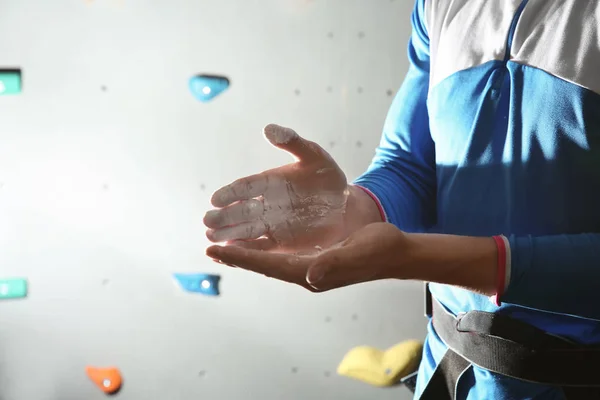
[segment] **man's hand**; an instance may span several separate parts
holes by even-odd
[[[405,267],[407,277],[415,273],[409,270],[411,263],[410,242],[407,235],[389,223],[372,223],[355,232],[342,242],[314,255],[302,255],[267,252],[236,246],[212,246],[207,249],[207,255],[218,262],[258,273],[284,281],[297,284],[311,291],[324,291],[363,282],[400,276]]]
[[[367,225],[351,234],[346,240],[317,254],[309,255],[288,254],[269,252],[245,248],[241,246],[212,246],[207,249],[207,255],[220,263],[248,270],[287,282],[294,283],[312,291],[323,291],[369,281],[389,279],[417,280],[442,283],[462,287],[481,294],[490,295],[495,294],[497,279],[497,249],[493,238],[487,237],[475,237],[435,234],[407,234],[388,223],[379,222]]]
[[[239,179],[232,183],[217,190],[210,201],[217,208],[207,212],[203,220],[208,229],[207,234],[208,239],[215,243],[245,240],[247,247],[269,251],[292,252],[314,250],[315,246],[327,247],[347,237],[345,214],[350,190],[344,173],[329,154],[320,146],[303,138],[291,129],[272,124],[264,128],[265,138],[274,146],[291,154],[295,158],[295,162],[254,175]]]

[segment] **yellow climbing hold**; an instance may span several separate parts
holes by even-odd
[[[421,341],[413,340],[407,340],[396,345],[386,350],[382,350],[368,346],[361,346],[353,348],[347,353],[338,367],[337,374],[360,380],[375,386],[390,386],[398,382],[401,378],[414,372],[417,370],[421,359],[423,344]]]

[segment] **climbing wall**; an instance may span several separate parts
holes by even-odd
[[[28,282],[27,298],[0,300],[0,400],[99,400],[106,396],[86,375],[86,367],[118,367],[124,383],[115,398],[137,400],[162,399],[263,400],[348,399],[365,400],[410,399],[408,391],[402,387],[378,388],[336,374],[336,367],[349,349],[362,344],[385,348],[410,338],[422,339],[425,332],[420,283],[392,281],[372,283],[316,295],[299,288],[216,264],[203,255],[207,245],[202,222],[212,191],[236,178],[291,161],[288,155],[271,147],[262,137],[262,126],[272,122],[291,127],[328,149],[352,180],[366,168],[379,139],[386,111],[407,70],[406,51],[412,1],[396,0],[0,0],[0,69],[21,69],[22,86],[19,94],[0,97],[0,279],[23,278]],[[200,74],[226,76],[231,86],[206,103],[190,93],[190,78]],[[172,274],[218,274],[219,296],[187,292]]]

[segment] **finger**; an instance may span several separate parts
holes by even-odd
[[[294,130],[274,124],[269,124],[264,129],[264,134],[267,140],[273,145],[291,154],[301,161],[312,161],[323,157],[323,154],[317,144],[308,141],[297,134]]]
[[[326,262],[319,262],[318,264],[316,263],[310,267],[307,271],[306,278],[306,282],[313,287],[317,287],[323,280],[326,275],[331,275],[331,270],[335,268],[330,263]]]
[[[211,204],[216,207],[225,207],[237,201],[246,200],[262,195],[268,187],[268,177],[265,173],[260,173],[236,180],[230,184],[219,189],[211,196]]]
[[[261,219],[249,222],[243,223],[237,225],[214,230],[213,229],[209,229],[206,234],[209,240],[216,243],[237,240],[242,240],[257,239],[266,234],[267,232],[267,227]]]
[[[270,251],[275,249],[278,247],[277,243],[273,240],[269,238],[260,238],[253,240],[236,240],[228,242],[227,241],[227,245],[237,246],[242,248],[255,250],[266,251]]]
[[[258,250],[252,250],[234,246],[211,246],[206,251],[206,255],[225,264],[230,265],[280,280],[306,286],[305,276],[307,267],[310,259],[288,254],[267,252]]]
[[[262,201],[256,199],[252,199],[239,202],[221,209],[207,211],[203,223],[209,228],[215,229],[238,224],[256,219],[263,215],[264,209]]]

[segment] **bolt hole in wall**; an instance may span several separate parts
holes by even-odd
[[[250,76],[259,76],[262,71],[246,71],[244,68],[256,68],[257,62],[248,62],[244,68],[238,67],[239,60],[223,55],[223,51],[209,43],[207,45],[209,48],[203,49],[202,54],[210,57],[193,57],[191,54],[187,60],[172,59],[174,77],[162,77],[157,81],[154,67],[147,67],[150,75],[144,75],[144,83],[157,82],[155,96],[161,96],[165,89],[160,83],[167,81],[174,86],[179,85],[180,93],[171,100],[177,110],[157,106],[161,103],[145,97],[145,106],[148,107],[143,117],[135,114],[135,110],[124,114],[128,118],[119,120],[116,116],[116,110],[123,105],[116,100],[113,111],[97,110],[98,116],[110,121],[110,128],[122,135],[120,139],[109,137],[106,140],[114,140],[96,153],[93,153],[93,143],[103,143],[95,135],[103,130],[92,127],[88,130],[70,132],[65,128],[65,138],[68,136],[71,143],[76,143],[69,149],[72,153],[65,152],[65,155],[73,157],[79,150],[83,159],[88,154],[94,155],[89,161],[88,175],[82,179],[101,202],[89,208],[98,212],[106,212],[106,220],[116,220],[122,217],[126,221],[127,215],[116,216],[120,208],[127,210],[127,201],[138,202],[139,207],[148,207],[148,214],[160,221],[162,213],[180,218],[181,225],[185,227],[189,219],[195,214],[187,208],[185,218],[170,209],[184,208],[181,204],[187,204],[187,198],[179,203],[168,191],[176,187],[185,192],[184,186],[189,190],[190,196],[197,196],[193,201],[205,202],[212,189],[226,183],[230,176],[234,176],[231,167],[223,164],[225,155],[216,151],[204,152],[202,137],[213,131],[214,135],[229,135],[229,122],[223,117],[230,114],[235,106],[238,119],[240,99],[248,96],[243,90],[253,87],[248,80]],[[275,119],[297,105],[297,116],[288,116],[292,123],[301,124],[304,121],[328,119],[341,126],[352,118],[351,114],[358,115],[367,108],[370,113],[381,115],[384,114],[389,103],[387,98],[393,96],[394,91],[386,88],[397,86],[402,76],[393,76],[393,80],[379,77],[386,74],[376,74],[377,78],[372,79],[371,71],[357,73],[351,68],[362,63],[361,51],[372,44],[380,33],[382,18],[390,12],[382,7],[383,0],[370,6],[378,10],[375,12],[364,10],[346,11],[355,17],[338,25],[341,10],[346,6],[341,3],[336,6],[323,3],[321,6],[329,16],[329,22],[337,24],[320,26],[317,35],[321,41],[309,44],[314,46],[317,52],[320,46],[327,45],[331,52],[330,59],[322,62],[318,70],[324,75],[317,79],[308,72],[299,75],[286,77],[286,85],[272,86],[267,79],[260,84],[264,86],[264,94],[257,92],[253,96],[271,96],[275,94],[282,96],[277,100],[285,106],[278,108],[275,106],[269,118]],[[159,231],[162,229],[174,238],[183,239],[195,244],[189,248],[177,244],[163,253],[154,253],[152,247],[160,247],[162,244],[148,243],[148,254],[153,254],[164,264],[163,269],[152,270],[144,267],[144,261],[154,265],[153,256],[141,256],[140,260],[124,258],[123,276],[113,275],[111,270],[96,267],[107,275],[97,275],[91,285],[102,294],[87,292],[82,304],[94,304],[94,296],[103,299],[108,295],[115,296],[113,305],[122,301],[123,309],[131,308],[138,295],[150,303],[151,293],[122,293],[129,279],[140,279],[143,282],[155,273],[160,276],[158,286],[146,285],[161,294],[155,296],[169,306],[159,306],[152,317],[158,321],[150,327],[156,328],[159,324],[164,332],[170,332],[169,320],[178,321],[176,314],[182,310],[192,313],[185,318],[186,323],[183,324],[205,340],[220,340],[228,337],[227,333],[210,335],[209,332],[223,322],[213,324],[212,321],[221,321],[223,315],[233,315],[237,313],[224,307],[232,307],[231,297],[226,302],[219,300],[225,295],[234,297],[240,294],[220,290],[227,289],[230,282],[232,288],[246,285],[245,279],[238,271],[227,271],[227,279],[221,279],[220,271],[224,271],[207,260],[202,259],[201,221],[194,223],[194,234],[199,236],[177,236],[175,225],[164,222],[154,225],[151,217],[145,221]],[[318,381],[324,378],[333,378],[327,381],[336,388],[344,388],[346,396],[331,395],[331,398],[348,398],[353,400],[358,398],[389,399],[398,397],[377,391],[360,392],[357,388],[371,384],[377,386],[396,384],[404,372],[405,365],[389,365],[377,360],[403,359],[403,357],[391,357],[400,354],[413,354],[415,347],[404,346],[399,350],[398,347],[383,348],[396,341],[401,342],[405,337],[396,331],[378,338],[379,330],[371,328],[380,325],[385,317],[361,312],[360,322],[358,312],[349,316],[347,306],[340,306],[341,303],[331,303],[331,315],[307,318],[317,329],[331,335],[322,340],[327,342],[327,357],[319,361],[309,358],[290,359],[284,366],[294,365],[287,371],[285,367],[278,372],[285,374],[291,388],[298,379],[312,379]],[[140,400],[149,397],[135,393],[143,393],[145,379],[162,379],[158,370],[153,372],[156,376],[141,376],[123,348],[118,351],[110,347],[128,342],[122,336],[117,339],[103,337],[94,341],[95,348],[84,354],[82,353],[78,359],[81,370],[87,370],[88,386],[76,384],[73,386],[82,388],[79,398],[93,398],[88,391],[96,390],[108,395],[119,394],[123,399]],[[0,110],[6,105],[17,108],[19,102],[27,103],[30,99],[35,100],[39,87],[27,87],[30,92],[24,92],[22,68],[27,68],[28,83],[46,81],[49,77],[44,70],[47,66],[40,61],[39,65],[31,65],[31,73],[27,64],[17,68],[1,65],[3,59],[0,57]],[[218,385],[228,374],[218,372],[226,370],[231,365],[226,350],[220,349],[217,357],[212,354],[206,357],[203,355],[203,344],[197,343],[188,348],[200,361],[185,371],[180,371],[174,381],[186,375],[194,380],[194,371],[197,371],[197,379],[202,379],[201,386]],[[360,169],[365,167],[373,149],[367,144],[369,139],[356,140],[356,135],[367,135],[363,129],[347,128],[334,134],[332,129],[326,129],[322,132],[315,128],[313,139],[330,149],[341,152],[353,148],[364,156]],[[119,15],[126,19],[127,13],[136,11],[140,19],[127,21],[141,31],[151,31],[152,21],[145,21],[149,14],[144,12],[155,6],[149,4],[139,5],[120,0],[87,1],[87,13],[95,13],[97,19],[113,6],[112,12],[116,12],[117,6],[122,10]],[[85,86],[89,92],[108,96],[109,87],[119,83],[115,79],[130,74],[133,87],[139,83],[133,72],[139,71],[139,64],[132,68],[127,59],[119,71],[107,67],[110,63],[107,61],[103,68],[107,68],[101,82],[91,79],[86,82],[84,77],[77,83]],[[27,277],[0,276],[0,300],[25,300],[29,296],[29,286],[42,288],[45,283],[39,278],[30,280]],[[173,203],[165,202],[168,206],[162,209],[151,199],[145,202],[143,196],[150,193],[136,180],[126,181],[122,176],[152,177],[148,181],[159,182],[161,192],[158,196],[169,197]],[[161,128],[174,125],[178,130],[194,132],[188,136],[194,138],[186,143],[182,132],[154,132],[143,122],[149,120],[161,122]],[[54,42],[62,61],[77,65],[80,55],[74,53],[64,43]],[[158,62],[170,56],[156,53],[164,50],[142,43],[138,56],[150,59],[156,54]],[[330,103],[323,110],[323,115],[309,115],[304,106],[321,98]],[[180,43],[191,39],[179,35],[176,21],[162,34],[174,43]],[[166,16],[169,12],[186,22],[187,16],[178,9],[185,8],[184,3],[177,0],[171,6],[162,5]],[[216,389],[209,394],[212,399],[234,400],[234,399],[251,400],[260,398],[263,400],[276,397],[269,397],[267,388],[264,396],[243,398],[244,389],[238,391],[238,397],[219,397]],[[390,36],[394,36],[394,39],[386,42],[390,47],[381,48],[383,57],[388,57],[387,52],[397,51],[397,35],[391,30],[396,26],[396,21],[389,22]],[[56,90],[56,104],[72,104],[73,97],[72,89]],[[106,224],[113,227],[121,227],[124,232],[120,237],[127,243],[128,234],[135,238],[135,233],[144,236],[143,231],[129,228],[125,222],[120,225],[118,223]],[[290,393],[289,400],[298,400],[306,398],[322,398],[321,392]],[[246,132],[255,128],[259,131],[264,124],[272,121],[254,120],[252,115],[246,115],[249,122]],[[404,46],[390,63],[400,70],[403,68]],[[216,165],[220,166],[207,173],[202,157],[215,157]],[[125,244],[121,248],[117,241],[113,250],[128,255],[136,253]],[[195,26],[195,37],[209,37],[211,33],[201,26]],[[61,16],[82,16],[61,3]],[[122,151],[129,152],[131,159],[118,159],[118,146],[132,146]],[[188,172],[181,165],[196,169],[196,175],[189,181],[180,178]],[[291,43],[304,43],[291,29],[280,34],[290,36]],[[369,135],[379,134],[382,120],[374,120]],[[191,161],[183,157],[193,145],[199,154]],[[361,381],[362,386],[345,386],[347,383],[342,377],[349,377]],[[335,102],[337,97],[348,96],[346,108],[339,108]],[[3,196],[14,195],[10,190],[17,185],[12,184],[5,188],[3,182],[0,182],[0,188],[3,188]],[[45,397],[43,394],[14,398],[15,400],[37,400]],[[130,337],[132,347],[139,351],[142,349],[139,344],[143,339]],[[313,349],[320,345],[320,340],[305,341],[302,346],[310,346]],[[76,48],[86,48],[85,38],[75,38]],[[248,348],[269,348],[268,345],[261,345],[260,340],[253,338],[258,344],[250,344]],[[72,114],[61,116],[65,121],[82,121]],[[61,192],[60,195],[68,199],[68,195],[81,196],[75,188],[73,192]],[[136,129],[147,133],[142,139],[134,137]],[[286,339],[293,354],[292,344],[296,340],[293,335]],[[101,164],[98,160],[115,158],[115,163]],[[0,379],[10,379],[10,373],[0,371]],[[255,17],[274,12],[266,7]],[[262,369],[266,376],[273,373],[268,366]],[[10,95],[23,95],[22,100],[10,99]],[[91,27],[96,23],[93,19],[83,21]],[[173,186],[164,178],[172,174]],[[125,200],[118,197],[126,193],[132,198]],[[111,209],[109,205],[118,201],[124,202]],[[119,370],[120,361],[127,365],[127,369]],[[361,343],[373,343],[373,346],[353,346]],[[349,53],[344,47],[350,45],[355,51]],[[131,377],[126,388],[122,388],[125,379]],[[244,48],[232,47],[240,55]],[[266,38],[257,37],[252,40],[258,43]],[[165,153],[157,155],[156,149],[165,149]],[[305,29],[313,28],[308,18]],[[102,234],[108,237],[115,232],[105,231]],[[59,380],[80,379],[61,376]],[[235,29],[236,24],[227,24],[228,29]],[[172,123],[180,117],[185,119],[177,124]],[[198,365],[211,370],[209,375],[206,369],[198,370]],[[378,98],[376,109],[372,104],[374,98]],[[330,390],[323,387],[316,388],[326,393]],[[135,97],[134,95],[122,94],[130,100]],[[184,64],[190,73],[182,73]],[[2,168],[10,172],[12,170],[1,163]],[[144,315],[146,307],[136,311]],[[403,19],[408,20],[409,6]],[[250,165],[243,171],[253,172]],[[340,72],[338,63],[346,66]],[[0,15],[0,24],[7,21]],[[186,338],[185,334],[177,333],[176,336]],[[261,113],[261,118],[266,118],[268,113]],[[0,398],[5,398],[1,387]],[[318,1],[307,2],[316,6]],[[289,54],[286,62],[293,61]],[[210,68],[223,69],[209,72]],[[178,154],[183,156],[179,165]],[[27,129],[23,130],[23,137],[27,135]],[[260,378],[253,378],[252,382],[260,381]],[[119,32],[128,32],[129,29],[121,29]],[[35,110],[29,115],[32,118],[35,116]],[[170,341],[170,336],[160,340]],[[57,168],[52,171],[65,173]],[[284,71],[277,72],[283,75],[289,72]],[[237,79],[245,79],[237,85]],[[0,45],[0,54],[5,49]],[[89,227],[91,232],[98,227]],[[208,354],[212,349],[204,348]],[[202,0],[197,3],[206,6]],[[186,110],[193,110],[188,116]],[[237,304],[243,310],[244,304]],[[180,364],[187,364],[179,358]],[[206,364],[212,360],[215,365]],[[139,366],[141,372],[146,366]],[[114,88],[110,98],[114,98]],[[95,265],[101,264],[105,260],[99,261]],[[336,141],[330,137],[335,134]],[[50,36],[57,34],[49,31]],[[244,32],[238,32],[243,38]],[[73,346],[83,350],[82,346]],[[36,195],[44,196],[44,192]],[[267,293],[269,288],[261,292]],[[160,318],[168,320],[164,323]],[[239,173],[240,167],[234,172]],[[286,54],[286,49],[280,51]],[[80,321],[83,327],[85,321]],[[264,380],[264,385],[267,385],[267,380]],[[228,306],[218,303],[220,301]]]

